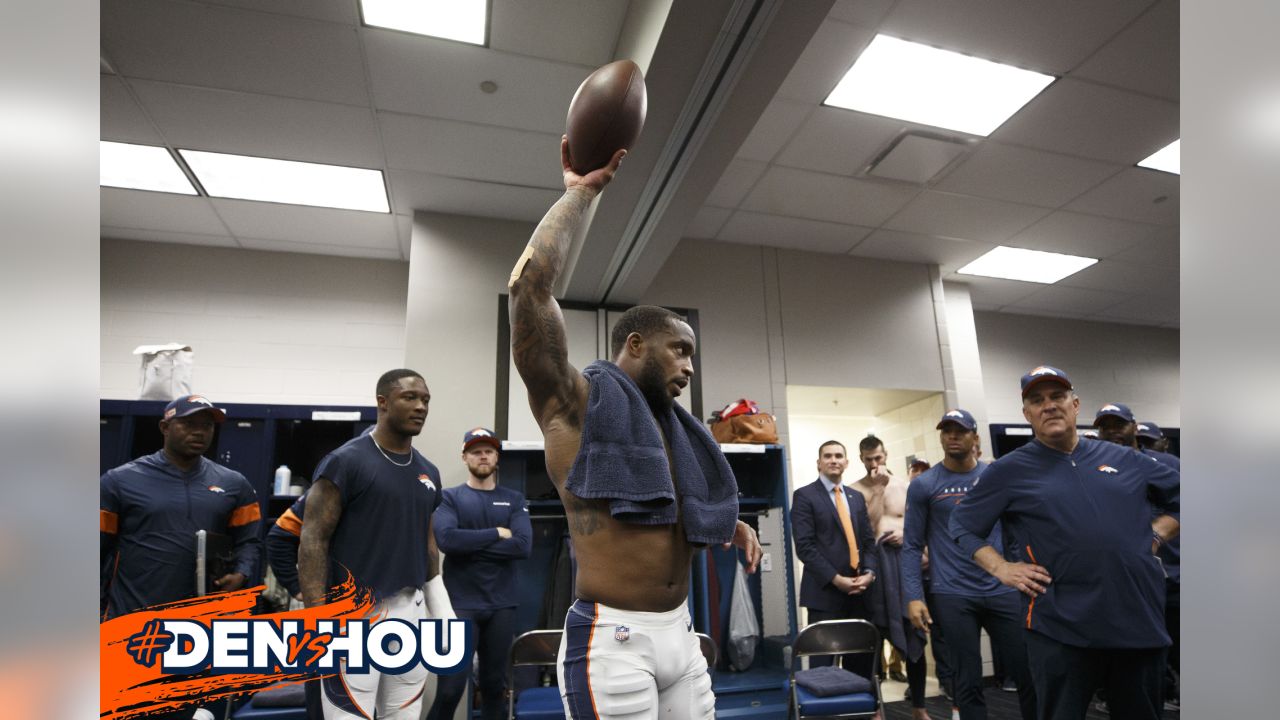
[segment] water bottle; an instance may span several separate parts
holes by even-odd
[[[273,495],[282,496],[288,495],[291,482],[291,469],[286,465],[281,465],[275,470]]]

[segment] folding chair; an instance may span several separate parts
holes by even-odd
[[[709,671],[714,671],[718,660],[718,649],[714,641],[709,635],[702,633],[696,633],[699,640],[700,648],[701,652],[706,660]]]
[[[523,666],[555,666],[563,630],[531,630],[514,639],[510,650],[507,679],[509,691],[508,720],[563,720],[565,716],[558,685],[528,688],[517,693],[514,684],[515,668]]]
[[[872,673],[873,692],[866,692],[820,697],[797,685],[795,681],[796,669],[802,657],[867,653],[875,657],[881,646],[880,636],[873,624],[861,619],[823,621],[811,624],[800,632],[793,645],[793,655],[790,672],[791,706],[795,712],[794,718],[861,718],[874,716],[879,707],[880,687],[878,678]]]

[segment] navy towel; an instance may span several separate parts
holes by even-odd
[[[872,692],[872,685],[869,679],[835,666],[824,666],[800,671],[795,673],[795,680],[796,684],[818,697],[825,697],[858,693]]]
[[[611,516],[621,521],[646,525],[671,524],[677,522],[676,493],[680,498],[680,513],[688,541],[701,545],[728,543],[733,537],[738,514],[737,485],[732,471],[708,429],[677,404],[657,418],[635,382],[613,363],[597,360],[582,371],[590,385],[579,453],[567,477],[566,489],[584,499],[609,499]],[[663,441],[664,435],[670,450],[670,462]]]
[[[879,564],[876,581],[872,585],[867,600],[872,621],[880,631],[882,636],[911,661],[916,662],[923,656],[926,636],[909,621],[908,602],[902,590],[900,567],[902,546],[891,546],[879,541],[875,547]]]

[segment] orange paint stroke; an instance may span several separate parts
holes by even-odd
[[[338,620],[341,627],[346,619],[365,619],[376,621],[372,594],[356,586],[349,574],[347,580],[333,590],[325,605],[271,614],[251,615],[262,586],[157,605],[144,610],[114,618],[100,625],[100,719],[105,720],[132,720],[255,691],[280,682],[295,683],[322,676],[295,672],[259,673],[202,673],[187,675],[162,674],[159,661],[149,668],[137,663],[126,650],[127,640],[141,631],[148,621],[160,619],[181,619],[207,621],[214,619],[301,620],[303,628],[316,629],[316,621],[323,619]]]

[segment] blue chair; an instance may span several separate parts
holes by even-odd
[[[305,704],[305,694],[301,685],[281,683],[267,688],[256,693],[249,702],[237,709],[231,716],[232,720],[307,720],[307,712]]]
[[[797,685],[795,681],[796,669],[803,657],[868,653],[874,658],[880,652],[881,638],[874,625],[862,619],[819,621],[807,626],[799,634],[794,642],[790,675],[791,695],[790,703],[797,720],[804,718],[869,718],[874,716],[880,705],[880,687],[878,678],[872,673],[873,692],[866,692],[820,697]]]
[[[565,716],[558,685],[527,688],[516,693],[514,682],[515,668],[525,666],[556,666],[563,630],[534,630],[522,634],[513,641],[509,655],[507,680],[509,689],[508,720],[564,720]]]

